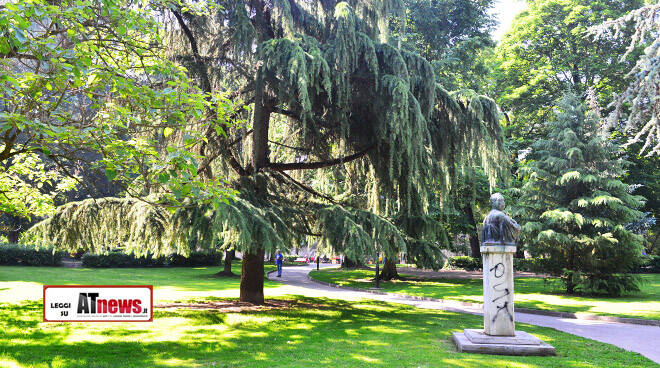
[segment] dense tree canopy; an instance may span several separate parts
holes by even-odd
[[[244,251],[241,300],[263,302],[263,254],[278,248],[285,248],[307,236],[321,237],[326,246],[357,259],[374,256],[378,250],[390,255],[406,250],[415,261],[437,268],[441,235],[439,223],[427,215],[430,189],[450,186],[454,173],[478,163],[493,181],[506,160],[496,104],[482,95],[455,97],[438,84],[431,64],[423,57],[384,42],[388,39],[388,17],[405,9],[401,1],[220,1],[220,7],[202,15],[181,7],[171,7],[163,16],[172,58],[185,66],[202,91],[212,96],[225,91],[236,101],[243,100],[251,111],[250,123],[233,126],[220,134],[216,129],[202,129],[200,176],[227,179],[239,195],[233,200],[207,205],[191,200],[169,218],[174,236],[150,248],[153,252],[180,247],[213,247],[219,243]],[[52,222],[38,225],[32,233],[45,242],[62,231]],[[79,203],[76,210],[91,216],[76,215],[72,220],[84,222],[92,219],[91,203]],[[112,232],[113,226],[98,227]],[[79,247],[65,241],[62,246]],[[239,111],[235,117],[247,116]]]
[[[432,63],[438,80],[447,90],[469,89],[483,93],[487,84],[488,71],[482,54],[486,53],[495,45],[490,34],[496,23],[490,11],[493,5],[494,0],[436,0],[432,1],[422,0],[405,0],[407,9],[403,31],[395,27],[392,31],[402,40],[402,47],[416,51]],[[394,18],[394,26],[400,26],[400,18]]]
[[[606,105],[615,92],[621,91],[627,82],[625,74],[634,64],[631,57],[619,60],[628,47],[628,33],[624,31],[621,38],[605,37],[586,37],[588,28],[609,19],[616,18],[642,5],[642,0],[538,0],[529,2],[529,8],[517,16],[496,51],[497,66],[494,72],[495,92],[498,102],[514,121],[514,128],[509,130],[513,138],[520,141],[518,149],[522,149],[537,137],[545,134],[543,122],[550,118],[555,101],[569,88],[584,98],[587,88],[593,87],[600,103]]]

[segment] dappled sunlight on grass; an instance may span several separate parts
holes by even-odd
[[[457,353],[451,342],[451,332],[469,328],[478,328],[482,322],[481,317],[414,308],[409,306],[362,300],[356,303],[338,300],[287,296],[294,307],[222,312],[216,310],[156,309],[153,323],[93,323],[61,324],[41,322],[40,302],[29,301],[18,304],[0,304],[0,360],[21,366],[48,367],[65,367],[114,366],[119,362],[128,367],[210,366],[214,363],[221,367],[279,367],[342,366],[431,367],[440,366],[471,367],[596,367],[601,366],[624,367],[650,367],[654,364],[639,355],[596,342],[544,328],[520,324],[519,328],[545,339],[557,347],[558,357],[498,357]]]
[[[660,275],[642,275],[644,282],[641,293],[619,297],[591,297],[567,295],[562,294],[561,283],[557,278],[515,278],[515,304],[519,307],[577,313],[585,313],[655,319],[660,319]],[[416,279],[408,275],[401,275],[408,278],[404,280],[381,281],[382,291],[451,300],[479,303],[483,302],[483,291],[482,279]],[[373,271],[367,270],[323,270],[310,273],[313,278],[323,281],[356,288],[368,289],[374,286]]]
[[[14,303],[26,300],[41,300],[43,293],[42,285],[62,285],[73,284],[106,285],[112,284],[127,285],[154,285],[154,303],[158,302],[199,297],[238,297],[239,293],[240,277],[219,277],[214,275],[222,269],[218,267],[203,267],[187,268],[183,267],[163,268],[131,268],[97,269],[49,267],[0,266],[0,301]],[[282,284],[266,280],[264,288],[280,288]],[[274,269],[273,265],[266,265],[266,271]],[[240,267],[235,267],[233,272],[240,272]]]

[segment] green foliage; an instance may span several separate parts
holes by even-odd
[[[448,263],[451,268],[462,269],[468,271],[480,270],[483,267],[481,259],[467,256],[456,256],[450,258]]]
[[[53,168],[48,169],[41,158],[35,153],[23,153],[13,156],[10,165],[0,165],[0,193],[3,193],[0,200],[0,212],[7,214],[26,218],[47,216],[55,212],[55,201],[57,197],[75,189],[77,185],[76,178],[68,177]]]
[[[83,267],[94,268],[110,268],[133,267],[168,267],[172,266],[187,267],[214,266],[219,266],[222,258],[222,253],[214,252],[203,252],[193,251],[186,257],[175,254],[164,256],[154,257],[150,254],[145,256],[139,257],[119,252],[111,252],[107,254],[95,254],[87,253],[83,255],[82,260]]]
[[[168,58],[164,51],[158,12],[165,3],[157,2],[135,7],[131,1],[113,0],[101,3],[92,1],[59,1],[54,3],[43,0],[5,2],[0,10],[0,103],[3,107],[0,117],[0,162],[3,168],[0,175],[3,185],[19,191],[15,196],[27,198],[36,193],[41,179],[12,175],[13,165],[23,165],[26,159],[35,157],[51,166],[56,165],[62,176],[73,177],[79,161],[94,157],[92,166],[104,170],[108,180],[117,182],[133,196],[141,196],[153,191],[160,191],[169,204],[177,204],[190,195],[205,201],[230,195],[221,181],[200,179],[197,174],[200,159],[196,153],[201,138],[199,127],[222,131],[227,127],[223,112],[229,103],[219,95],[209,96],[202,93],[186,75],[186,70]],[[29,216],[31,210],[42,215],[48,204],[47,194],[40,193],[24,208],[15,199],[2,197],[0,205],[18,215]],[[163,142],[173,131],[182,137],[181,142]],[[214,119],[207,118],[207,110],[219,111]]]
[[[96,199],[92,198],[77,202],[72,202],[60,207],[55,214],[34,226],[23,234],[22,242],[65,249],[72,253],[81,251],[97,253],[118,247],[125,247],[128,252],[140,255],[151,253],[156,255],[174,253],[186,254],[191,249],[186,245],[176,249],[172,246],[169,222],[170,215],[167,210],[137,199],[127,198],[108,198]]]
[[[642,257],[637,272],[644,273],[660,273],[660,256],[656,255],[646,255]]]
[[[437,80],[446,88],[450,90],[469,89],[483,93],[487,86],[486,78],[489,72],[482,54],[494,45],[490,35],[496,23],[491,11],[494,1],[490,0],[442,0],[438,1],[416,0],[405,0],[407,10],[405,19],[393,18],[393,35],[398,37],[402,48],[416,51],[433,64]],[[405,22],[404,30],[397,30],[401,22]]]
[[[615,148],[597,133],[597,121],[593,113],[585,114],[584,107],[576,96],[569,93],[559,103],[556,119],[548,124],[550,132],[547,138],[536,141],[521,171],[525,181],[519,203],[525,220],[522,239],[534,257],[546,258],[549,262],[543,262],[543,271],[562,276],[569,293],[578,292],[601,292],[615,294],[638,289],[634,278],[624,274],[635,269],[642,251],[642,238],[625,227],[642,216],[638,210],[643,204],[643,198],[630,194],[631,188],[619,180],[625,172],[626,161],[615,158]]]
[[[510,116],[512,123],[509,130],[517,149],[524,149],[538,137],[543,137],[546,133],[544,122],[551,118],[553,105],[569,87],[579,95],[584,95],[589,87],[594,88],[598,102],[610,101],[614,93],[619,93],[627,83],[626,72],[631,66],[631,57],[619,61],[619,56],[625,53],[630,35],[625,29],[618,40],[610,37],[585,38],[587,29],[609,19],[616,18],[642,5],[643,0],[538,0],[529,2],[529,8],[517,15],[510,29],[504,36],[495,53],[494,88],[497,101]]]
[[[657,35],[660,30],[660,5],[654,0],[644,6],[614,20],[609,19],[605,22],[589,29],[590,34],[598,38],[607,38],[612,36],[620,40],[629,24],[634,24],[634,31],[627,49],[620,59],[624,59],[638,47],[643,46],[644,51],[630,71],[628,75],[632,77],[632,81],[622,93],[614,98],[612,104],[614,108],[608,120],[611,128],[619,125],[619,119],[629,105],[630,109],[627,118],[627,130],[635,133],[627,145],[639,142],[644,138],[640,153],[645,153],[649,156],[654,155],[660,155],[660,108],[656,102],[660,97],[657,86],[660,82],[660,40]]]
[[[23,245],[11,244],[0,244],[0,265],[11,265],[34,266],[59,266],[64,253],[56,251],[51,248],[46,248],[36,249],[33,247]]]
[[[538,272],[542,272],[543,268],[543,263],[548,261],[542,258],[513,258],[514,266],[514,270],[522,272],[532,272],[536,273]]]

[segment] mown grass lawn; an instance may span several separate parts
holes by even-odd
[[[612,367],[656,367],[654,363],[638,354],[624,351],[609,345],[544,328],[520,324],[519,328],[538,336],[556,347],[558,355],[554,357],[522,357],[494,356],[457,353],[451,341],[451,332],[469,328],[480,328],[482,317],[422,309],[373,301],[349,302],[335,300],[286,297],[300,304],[289,308],[238,312],[220,312],[213,310],[156,309],[153,323],[41,323],[41,305],[39,301],[27,301],[16,304],[0,304],[0,366],[59,367],[307,367]]]
[[[42,323],[41,284],[155,284],[156,303],[171,300],[203,302],[236,300],[216,296],[237,293],[240,279],[213,276],[220,268],[96,269],[92,270],[42,267],[0,267],[0,367],[225,367],[526,367],[653,367],[657,365],[642,356],[612,346],[545,328],[521,324],[516,326],[543,339],[557,348],[557,357],[517,357],[478,355],[457,353],[451,341],[451,332],[481,327],[482,317],[415,308],[408,306],[371,301],[353,302],[295,296],[279,296],[292,304],[286,308],[234,311],[163,308],[156,308],[152,323]],[[266,295],[282,284],[266,281]],[[275,267],[267,264],[267,271]]]
[[[42,284],[55,285],[79,284],[100,285],[129,285],[154,285],[154,302],[178,300],[200,297],[238,297],[239,292],[241,264],[236,261],[232,266],[232,271],[238,275],[232,278],[214,276],[223,269],[219,267],[196,267],[192,268],[184,267],[160,268],[100,268],[94,269],[84,268],[44,267],[14,266],[0,266],[0,302],[17,302],[25,300],[41,300],[43,293]],[[265,279],[265,288],[276,288],[283,285]],[[265,273],[275,269],[275,265],[265,264]]]
[[[515,305],[519,307],[568,312],[583,312],[604,315],[638,318],[660,319],[660,274],[642,275],[644,281],[641,292],[620,297],[586,297],[567,295],[562,293],[560,280],[552,278],[515,278]],[[413,280],[414,276],[408,276],[412,280],[397,280],[380,283],[385,292],[391,292],[442,299],[483,303],[483,290],[482,279],[424,279]],[[332,269],[313,271],[310,276],[315,279],[340,285],[364,289],[373,287],[374,272],[369,270],[354,270],[348,271]]]

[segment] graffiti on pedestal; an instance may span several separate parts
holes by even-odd
[[[503,289],[502,286],[506,284],[506,282],[502,282],[492,286],[493,296],[497,296],[491,302],[495,302],[501,299],[506,298],[510,293],[510,289],[505,287]],[[502,315],[508,315],[509,319],[513,322],[513,317],[509,311],[509,305],[508,300],[505,300],[503,305],[499,306],[496,305],[497,311],[492,320],[493,324],[496,320],[502,311]],[[505,273],[506,269],[503,263],[501,261],[489,270],[494,273],[494,277],[498,279],[503,277]]]

